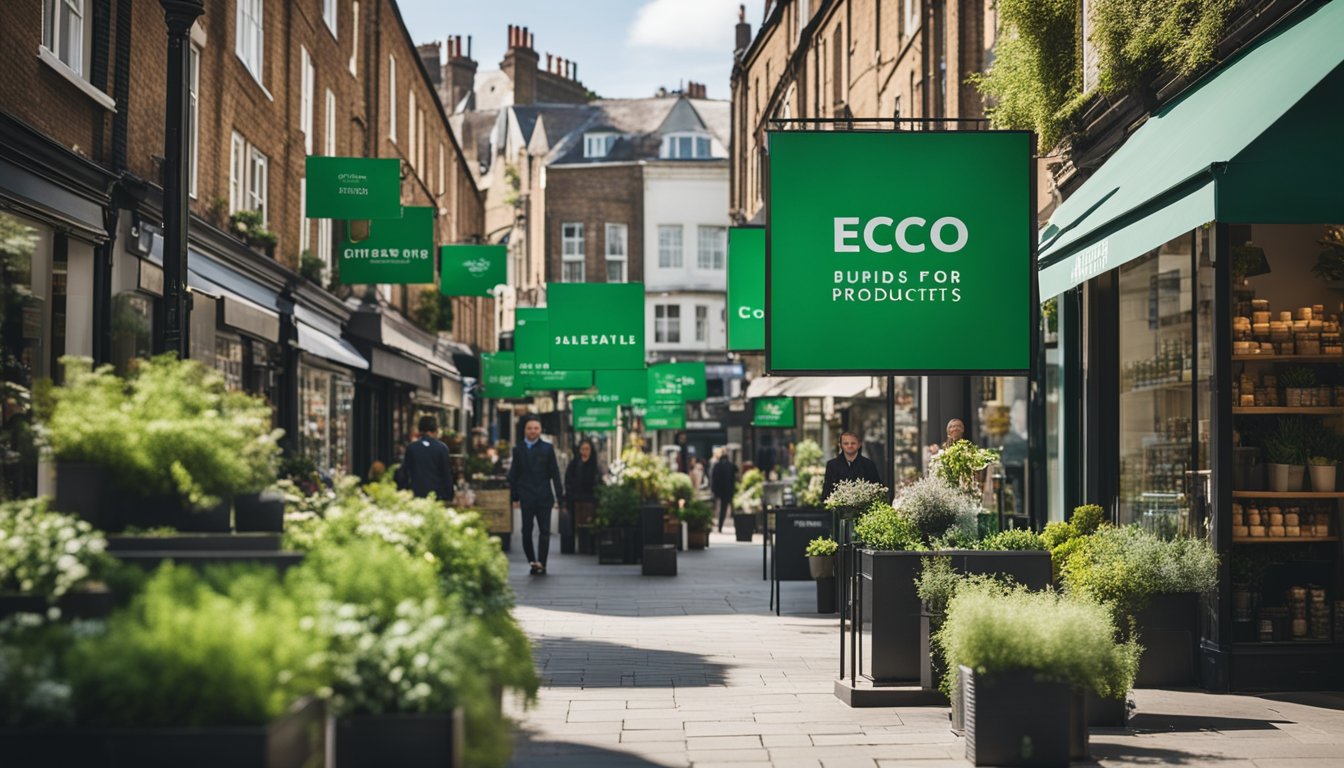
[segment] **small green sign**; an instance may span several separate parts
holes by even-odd
[[[490,398],[519,398],[524,396],[524,390],[516,375],[515,356],[513,352],[499,352],[481,354],[484,384],[484,396]]]
[[[752,425],[756,427],[777,428],[792,428],[796,426],[794,400],[790,397],[763,397],[753,400],[753,418]]]
[[[646,408],[643,418],[645,430],[674,429],[685,429],[685,406],[681,403],[676,404],[651,404]]]
[[[445,245],[440,248],[441,257],[440,288],[442,295],[457,296],[492,296],[496,286],[507,284],[507,245]]]
[[[656,364],[648,367],[648,392],[650,402],[686,402],[706,399],[705,363],[701,361]]]
[[[521,385],[528,391],[571,390],[589,389],[593,383],[593,372],[586,370],[561,370],[552,365],[550,358],[548,310],[544,308],[516,308],[515,313],[514,347],[517,364],[517,372]]]
[[[380,158],[307,156],[305,169],[306,185],[305,215],[309,218],[321,218],[351,220],[383,220],[400,218],[402,214],[400,160],[393,158]]]
[[[761,227],[737,227],[729,229],[728,246],[727,305],[727,333],[728,349],[738,351],[764,350],[765,344],[765,229]]]
[[[602,403],[589,398],[574,398],[569,401],[573,416],[572,425],[575,432],[592,431],[614,431],[617,427],[619,416],[619,405],[611,403]]]
[[[1035,234],[1033,137],[1031,133],[1002,131],[780,131],[769,134],[769,211],[766,283],[766,369],[773,374],[1025,374],[1031,362]]]
[[[550,362],[558,368],[584,370],[641,369],[645,366],[644,288],[642,283],[548,283],[547,295],[552,343]]]
[[[434,207],[407,207],[403,208],[403,217],[371,221],[369,227],[369,238],[359,242],[350,241],[347,234],[342,240],[339,253],[339,277],[342,284],[352,285],[373,284],[432,284],[434,280]]]
[[[636,407],[645,405],[648,401],[648,378],[646,370],[642,369],[632,370],[595,370],[595,382],[599,397],[614,397],[620,405]]]

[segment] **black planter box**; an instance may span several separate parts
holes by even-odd
[[[575,554],[575,534],[573,520],[573,516],[569,509],[565,508],[561,508],[559,512],[559,541],[561,554]]]
[[[1200,623],[1200,602],[1198,593],[1154,595],[1147,605],[1135,617],[1139,643],[1143,646],[1134,687],[1142,688],[1190,687],[1196,684]]]
[[[462,752],[464,742],[462,713],[460,709],[450,714],[405,714],[353,716],[336,720],[335,765],[341,768],[383,768],[388,765],[403,768],[459,768],[463,765]]]
[[[107,487],[107,473],[103,465],[57,461],[55,495],[51,505],[56,510],[79,517],[98,529],[107,530],[110,523],[116,525],[116,520],[112,519],[110,497]]]
[[[649,576],[677,576],[677,550],[675,546],[668,544],[645,546],[642,553],[642,575]]]
[[[128,552],[161,551],[271,552],[280,552],[282,547],[282,537],[276,534],[193,534],[158,536],[117,534],[108,536],[108,552],[116,557]]]
[[[636,533],[639,538],[637,552],[642,552],[643,547],[664,544],[664,521],[667,511],[665,506],[647,504],[640,507],[640,523]]]
[[[576,527],[576,545],[577,553],[581,555],[590,555],[595,554],[594,541],[594,529],[589,525],[581,525]]]
[[[1085,691],[1084,698],[1087,726],[1105,728],[1123,728],[1127,727],[1129,704],[1127,696],[1120,698],[1103,698],[1093,691]]]
[[[171,526],[182,532],[203,533],[227,533],[232,530],[230,508],[228,501],[222,501],[213,507],[196,511],[183,510],[176,524]]]
[[[1070,745],[1070,714],[1073,691],[1067,683],[1043,679],[1036,671],[1028,670],[978,674],[963,665],[960,670],[964,711],[966,758],[976,766],[1032,766],[1065,768],[1069,765]]]
[[[933,641],[933,637],[940,628],[944,617],[943,613],[930,613],[925,605],[920,612],[920,657],[921,661],[920,678],[921,688],[927,691],[934,691],[938,689],[946,670],[945,662]]]
[[[595,545],[600,564],[634,564],[638,562],[641,545],[638,527],[594,528]]]
[[[104,588],[68,592],[56,600],[55,607],[59,609],[61,620],[78,619],[97,619],[106,618],[111,612],[115,602],[113,594]],[[4,593],[0,593],[0,619],[20,613],[45,614],[50,606],[45,596]]]
[[[1071,691],[1069,718],[1069,761],[1084,761],[1090,758],[1088,725],[1087,718],[1087,693],[1076,687]]]
[[[837,582],[835,576],[816,578],[816,591],[817,613],[822,614],[835,614],[837,610]]]
[[[234,529],[240,532],[283,532],[284,524],[284,498],[278,494],[270,492],[242,494],[234,496]]]
[[[736,541],[741,542],[750,542],[755,532],[756,524],[756,516],[753,514],[738,514],[734,513],[733,519]]]

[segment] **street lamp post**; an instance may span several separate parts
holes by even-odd
[[[187,356],[185,327],[188,302],[185,283],[188,233],[187,135],[190,127],[188,114],[190,53],[189,36],[194,22],[203,12],[203,0],[159,0],[164,11],[168,35],[164,154],[162,170],[164,233],[164,295],[157,311],[160,331],[155,352],[172,352],[182,359]]]

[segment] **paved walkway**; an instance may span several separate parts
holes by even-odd
[[[521,624],[533,640],[542,686],[537,707],[512,712],[521,723],[513,766],[556,768],[599,766],[761,766],[825,768],[896,766],[966,766],[963,742],[948,730],[947,708],[849,709],[831,695],[839,658],[836,620],[815,616],[812,583],[785,583],[782,618],[768,611],[768,583],[762,580],[759,535],[754,545],[737,544],[730,535],[715,535],[708,551],[680,553],[676,578],[641,577],[638,566],[597,566],[595,557],[551,555],[549,576],[529,578],[516,535],[511,567]],[[1139,691],[1133,730],[1092,732],[1092,755],[1102,766],[1203,765],[1237,768],[1339,768],[1344,765],[1344,695],[1301,695],[1279,700],[1264,697],[1216,696],[1191,692]]]

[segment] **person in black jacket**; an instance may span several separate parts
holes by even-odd
[[[863,480],[881,485],[881,480],[875,463],[860,453],[861,444],[857,435],[848,431],[842,433],[840,442],[841,454],[827,462],[824,478],[823,501],[830,497],[837,483],[843,480]]]
[[[596,488],[603,484],[594,445],[591,439],[585,439],[578,444],[575,457],[568,464],[565,475],[566,502],[569,509],[571,522],[569,531],[562,530],[562,536],[572,536],[576,527],[591,524],[594,513],[596,500]]]
[[[438,425],[434,416],[422,416],[419,421],[419,437],[407,446],[395,479],[398,488],[411,491],[416,497],[425,497],[432,493],[443,503],[451,503],[454,498],[454,481],[451,465],[450,451],[446,445],[437,439]]]
[[[551,510],[558,498],[564,498],[564,491],[554,448],[548,443],[541,440],[541,422],[536,416],[527,416],[524,422],[524,441],[514,447],[508,476],[512,501],[520,505],[523,524],[523,547],[530,564],[532,575],[545,575],[549,547]],[[539,530],[537,548],[534,554],[532,538],[534,521]]]
[[[725,518],[731,506],[736,484],[737,468],[729,458],[726,449],[720,448],[717,453],[716,460],[710,471],[710,488],[718,507],[718,531],[722,533]]]

